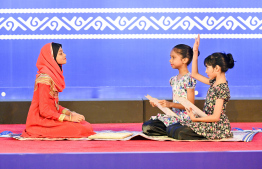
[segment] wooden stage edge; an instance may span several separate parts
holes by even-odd
[[[147,120],[152,116],[162,112],[158,108],[154,108],[149,104],[148,100],[120,100],[100,101],[96,101],[60,101],[60,105],[61,105],[71,110],[73,110],[82,114],[85,116],[87,121],[91,123],[140,123]],[[257,100],[230,100],[227,106],[227,114],[231,122],[262,122],[262,100]],[[31,101],[0,101],[0,124],[25,124],[27,115],[30,105]],[[204,100],[196,100],[195,103],[201,110],[204,104]]]

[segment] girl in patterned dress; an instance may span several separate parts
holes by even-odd
[[[192,113],[192,109],[187,111],[190,118],[173,125],[169,126],[167,129],[168,136],[176,139],[183,140],[191,140],[214,139],[218,139],[229,138],[233,137],[229,120],[225,113],[226,111],[226,106],[228,102],[230,97],[230,93],[227,80],[226,81],[225,73],[229,69],[234,68],[234,60],[231,54],[219,53],[214,53],[206,58],[205,59],[204,63],[206,67],[206,72],[209,78],[203,76],[198,73],[197,58],[198,60],[198,50],[200,39],[199,34],[197,39],[196,37],[195,43],[193,48],[194,56],[193,54],[192,72],[192,76],[198,80],[211,86],[208,90],[204,107],[204,112],[208,115],[205,117],[197,117]]]
[[[193,55],[193,51],[191,47],[187,45],[183,44],[179,44],[174,47],[171,51],[170,55],[171,57],[169,61],[173,69],[178,69],[179,73],[178,75],[171,78],[170,81],[170,85],[172,86],[173,96],[173,102],[169,102],[165,100],[159,100],[159,103],[164,107],[172,108],[175,113],[180,116],[181,120],[188,119],[190,117],[186,114],[185,107],[183,106],[174,99],[174,95],[178,95],[178,96],[186,98],[193,103],[195,98],[194,91],[196,83],[196,80],[192,78],[187,66],[191,63]],[[149,121],[146,121],[142,126],[143,133],[148,134],[146,135],[154,136],[167,135],[166,128],[170,125],[178,122],[179,121],[176,117],[163,114],[159,114],[156,116],[152,116]],[[154,102],[149,103],[155,108]]]

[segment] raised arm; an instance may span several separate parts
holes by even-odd
[[[192,77],[199,81],[201,81],[203,83],[210,85],[209,80],[208,78],[198,73],[198,50],[200,42],[200,36],[198,33],[198,37],[195,40],[195,42],[193,48],[193,53],[192,68]]]

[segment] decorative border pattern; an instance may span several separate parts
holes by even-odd
[[[0,39],[90,39],[185,39],[195,37],[196,32],[205,35],[201,38],[214,38],[218,39],[223,38],[261,38],[262,24],[262,8],[55,8],[47,8],[45,9],[0,9],[0,31]]]
[[[120,31],[127,30],[132,30],[136,27],[137,29],[146,31],[149,29],[166,31],[169,30],[176,30],[179,28],[190,31],[194,28],[200,30],[218,30],[223,27],[227,30],[234,30],[237,28],[244,30],[248,29],[253,31],[257,29],[262,30],[262,22],[259,18],[250,16],[246,19],[239,16],[235,18],[231,16],[225,17],[223,16],[217,19],[212,16],[206,16],[202,19],[196,16],[192,18],[188,16],[183,17],[183,18],[179,16],[175,18],[168,17],[162,16],[158,19],[152,16],[148,18],[144,16],[140,17],[132,17],[130,20],[125,17],[118,16],[114,20],[110,17],[104,17],[99,16],[95,18],[93,17],[89,17],[86,19],[79,17],[73,16],[72,20],[65,17],[59,18],[55,16],[51,18],[47,17],[41,20],[37,17],[30,17],[24,20],[22,17],[18,17],[17,20],[12,17],[5,18],[0,16],[0,29],[4,28],[8,31],[15,31],[19,28],[24,31],[30,30],[33,31],[39,30],[42,31],[48,28],[52,31],[59,31],[62,27],[68,31],[74,30],[76,31],[85,30],[89,30],[92,26],[93,29],[102,31],[107,28],[113,31],[117,29]]]

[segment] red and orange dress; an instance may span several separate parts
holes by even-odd
[[[90,123],[83,121],[79,123],[68,121],[63,120],[67,111],[70,111],[58,104],[59,99],[57,94],[62,91],[65,87],[63,72],[53,58],[51,51],[51,44],[49,43],[42,48],[36,65],[39,70],[35,82],[34,93],[30,108],[28,114],[26,124],[26,128],[23,132],[21,136],[23,137],[46,138],[76,138],[87,137],[91,135],[95,134]]]

